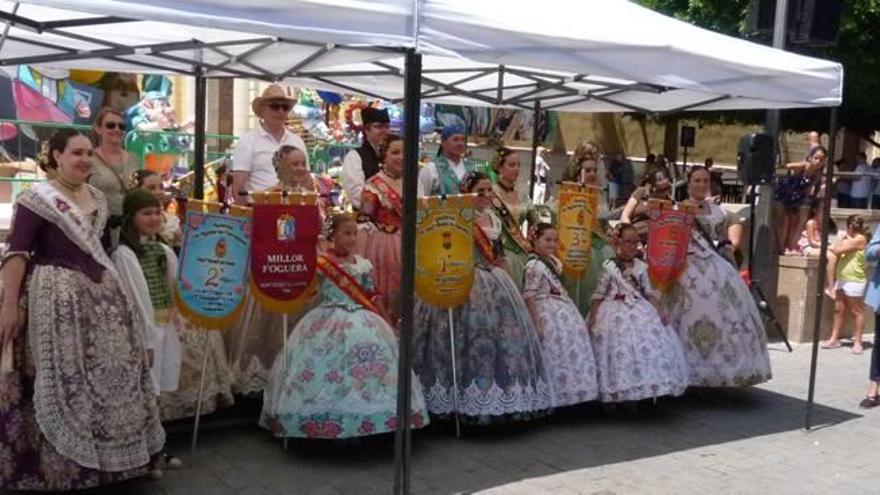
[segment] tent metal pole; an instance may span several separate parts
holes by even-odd
[[[0,52],[1,52],[13,23],[7,19],[4,23],[4,27],[2,35],[0,35]],[[12,15],[16,15],[20,5],[20,2],[16,1],[13,6],[12,11]]]
[[[205,141],[206,127],[206,119],[207,93],[206,80],[202,67],[197,67],[195,73],[195,107],[194,150],[194,174],[193,197],[197,199],[204,199],[205,157],[206,145]]]
[[[538,155],[538,148],[540,140],[539,134],[541,109],[541,100],[537,99],[534,103],[533,118],[533,128],[530,176],[529,198],[534,200],[534,193],[536,181],[536,171]]]
[[[409,495],[411,486],[410,478],[411,450],[411,393],[412,389],[411,344],[414,325],[414,283],[416,235],[417,192],[419,147],[419,132],[422,56],[413,49],[406,51],[405,75],[404,128],[404,154],[405,162],[402,191],[403,201],[401,271],[399,358],[398,375],[398,396],[397,409],[398,427],[395,433],[395,463],[394,494],[399,495]]]
[[[830,118],[828,152],[825,168],[826,193],[822,205],[822,220],[823,224],[819,263],[819,278],[815,296],[815,314],[813,324],[813,334],[809,383],[804,426],[805,430],[810,431],[813,425],[813,418],[818,354],[824,297],[824,289],[826,282],[826,268],[828,259],[827,255],[830,226],[830,219],[831,201],[826,188],[832,183],[834,171],[833,163],[835,155],[836,141],[838,126],[838,107],[830,109]]]

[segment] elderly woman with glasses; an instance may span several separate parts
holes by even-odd
[[[108,107],[103,107],[97,114],[93,129],[96,141],[96,146],[92,155],[92,165],[88,183],[104,193],[107,203],[109,216],[107,227],[111,235],[105,241],[109,240],[114,248],[117,240],[118,225],[122,215],[122,201],[134,172],[142,168],[137,159],[123,148],[126,126],[125,119],[121,111]]]
[[[233,182],[233,194],[238,204],[248,204],[246,192],[265,191],[278,185],[279,181],[272,160],[275,153],[282,145],[290,145],[302,150],[307,149],[303,140],[287,128],[287,117],[293,105],[293,98],[288,95],[282,87],[273,84],[266,88],[260,97],[253,100],[251,107],[259,122],[256,128],[243,133],[236,144],[232,160]]]

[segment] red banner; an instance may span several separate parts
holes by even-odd
[[[650,211],[650,222],[646,255],[651,283],[661,291],[666,291],[674,284],[683,273],[686,267],[688,249],[694,217],[694,211],[692,206],[685,204],[676,209],[671,202],[662,200],[651,200],[649,205]]]
[[[251,285],[255,297],[266,310],[282,313],[296,312],[308,302],[317,287],[316,273],[318,240],[321,224],[318,207],[314,204],[272,204],[258,203],[253,206],[253,239],[251,253]]]

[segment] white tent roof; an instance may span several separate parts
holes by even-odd
[[[622,0],[543,0],[538,10],[533,2],[485,0],[253,0],[244,3],[231,0],[75,0],[27,0],[21,3],[0,0],[0,28],[5,20],[11,25],[0,49],[0,65],[31,64],[120,71],[148,71],[193,73],[198,64],[208,76],[289,80],[292,84],[354,92],[393,100],[403,97],[402,49],[415,48],[425,55],[423,66],[423,94],[426,99],[460,104],[529,107],[540,97],[544,108],[572,111],[666,111],[833,106],[841,103],[843,70],[841,64],[792,54],[704,30]]]

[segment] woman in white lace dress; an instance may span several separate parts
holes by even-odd
[[[723,238],[725,215],[720,207],[708,201],[710,175],[704,167],[694,167],[688,175],[689,198],[699,206],[688,250],[686,271],[664,296],[664,302],[671,324],[677,331],[685,347],[685,353],[691,369],[691,385],[706,387],[743,387],[765,382],[771,378],[770,362],[766,346],[765,328],[760,314],[747,286],[731,263],[717,251],[729,248],[729,242],[721,241],[716,248],[715,241]]]

